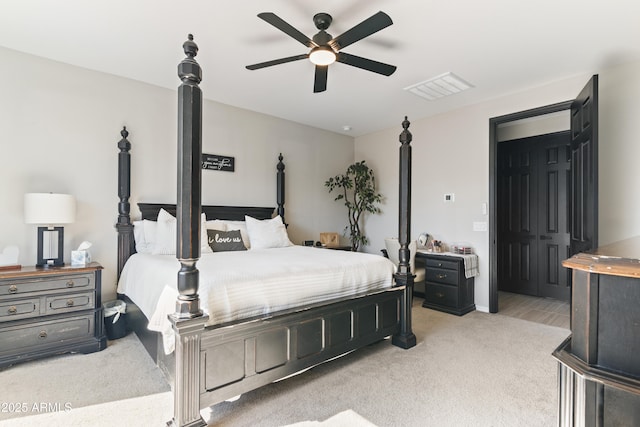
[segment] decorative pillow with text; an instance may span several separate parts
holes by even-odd
[[[215,230],[207,230],[208,238],[208,242],[213,252],[234,251],[242,251],[247,250],[243,242],[240,230],[225,231]]]

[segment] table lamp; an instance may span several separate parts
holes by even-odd
[[[63,259],[64,255],[63,244],[63,227],[54,225],[70,223],[75,222],[76,207],[76,202],[74,197],[66,194],[44,193],[28,193],[24,195],[24,213],[25,223],[30,224],[40,224],[47,225],[38,227],[38,248],[37,267],[56,267],[64,265]]]

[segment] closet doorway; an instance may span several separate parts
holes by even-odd
[[[570,132],[566,131],[505,141],[498,143],[497,187],[498,265],[498,290],[540,297],[548,297],[563,301],[569,301],[570,282],[569,271],[560,264],[569,256],[570,246],[568,197],[570,193]]]

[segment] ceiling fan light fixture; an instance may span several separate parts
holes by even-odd
[[[330,47],[326,46],[317,46],[312,49],[309,55],[309,59],[313,64],[322,66],[326,66],[331,64],[335,62],[337,57],[334,51]]]

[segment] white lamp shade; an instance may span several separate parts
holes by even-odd
[[[29,193],[24,195],[24,215],[25,223],[30,224],[60,224],[71,223],[75,221],[76,211],[76,203],[75,199],[72,195],[49,193]]]

